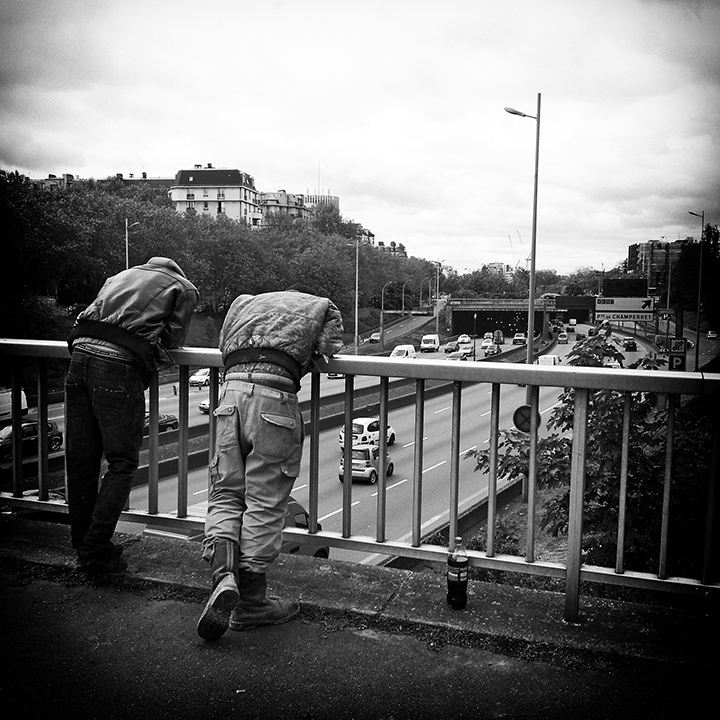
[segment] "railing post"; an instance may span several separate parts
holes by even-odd
[[[38,397],[37,405],[38,415],[38,427],[40,431],[38,435],[38,499],[47,500],[49,496],[49,446],[48,433],[42,430],[48,426],[48,381],[47,372],[48,362],[46,358],[39,359],[37,387]]]
[[[318,532],[319,483],[319,445],[320,393],[320,372],[312,372],[311,377],[311,400],[310,415],[311,419],[310,434],[309,477],[309,506],[308,510],[309,520],[309,532],[313,534]]]
[[[577,622],[579,615],[579,592],[582,557],[583,504],[585,485],[585,472],[589,391],[585,389],[575,388],[574,413],[571,465],[569,515],[566,581],[565,618],[568,622]]]
[[[188,472],[189,464],[188,460],[189,442],[188,424],[189,406],[189,365],[181,365],[179,369],[179,381],[180,387],[178,411],[179,419],[178,448],[178,484],[177,511],[178,517],[187,517],[188,501]]]
[[[530,386],[528,390],[531,410],[527,486],[527,517],[526,562],[534,562],[535,526],[537,478],[537,449],[540,418],[538,406],[539,402],[539,386]]]
[[[352,525],[351,520],[352,494],[352,431],[354,376],[350,375],[346,375],[345,380],[345,401],[344,424],[345,430],[343,450],[344,462],[343,502],[342,525],[342,537],[346,538],[350,537]]]
[[[459,491],[459,466],[460,444],[461,408],[462,382],[453,382],[452,399],[451,459],[450,474],[449,530],[449,541],[452,542],[458,531]]]
[[[425,418],[425,380],[416,380],[415,413],[413,476],[412,513],[412,547],[418,547],[422,539],[422,497],[423,451],[424,447],[423,442]]]
[[[159,510],[158,490],[159,486],[159,446],[158,427],[159,405],[159,393],[158,374],[153,374],[150,381],[149,390],[149,414],[148,457],[148,513],[157,514]]]
[[[379,470],[376,519],[376,542],[386,542],[386,513],[387,497],[386,493],[387,479],[387,441],[388,407],[389,378],[384,376],[380,378],[379,413],[380,434],[379,439]]]
[[[495,529],[497,509],[497,473],[500,397],[500,385],[493,382],[492,389],[489,452],[488,506],[487,517],[487,533],[486,556],[493,557],[495,553]]]
[[[677,401],[677,395],[672,394],[668,396],[667,419],[667,429],[666,448],[664,480],[660,546],[658,578],[667,579],[667,560],[670,504],[674,431],[675,419],[675,409]]]
[[[630,410],[631,410],[632,396],[630,392],[626,392],[624,398],[621,462],[618,517],[618,527],[615,572],[619,574],[624,573],[624,554],[627,498],[627,485],[629,458]]]

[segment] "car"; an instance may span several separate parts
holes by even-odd
[[[458,343],[461,344],[466,343],[470,343],[472,342],[472,338],[467,334],[461,334],[458,338]]]
[[[466,355],[474,355],[474,342],[471,340],[467,340],[469,341],[458,342],[458,352],[462,352]]]
[[[717,332],[713,330],[708,330],[706,336],[707,339],[717,339]]]
[[[448,341],[446,345],[445,344],[444,352],[447,353],[453,353],[457,351],[459,346],[459,345],[458,341]]]
[[[614,359],[607,359],[604,363],[604,367],[609,368],[618,369],[622,368],[621,364],[616,360]]]
[[[352,442],[353,446],[361,444],[370,444],[375,445],[379,444],[380,426],[379,418],[375,417],[358,417],[352,420]],[[387,425],[387,445],[390,446],[394,444],[396,439],[395,432],[391,425]],[[344,446],[345,427],[340,428],[339,441],[341,450]]]
[[[369,340],[370,343],[379,343],[381,338],[381,336],[379,332],[375,332],[370,335]]]
[[[569,337],[567,333],[563,331],[558,333],[557,338],[557,343],[560,344],[567,344],[569,341]]]
[[[198,386],[196,387],[208,386],[210,383],[210,368],[204,368],[197,370],[194,374],[190,376],[189,381],[190,386]]]
[[[403,344],[395,347],[391,352],[390,357],[394,359],[412,359],[416,358],[416,351],[414,346],[410,344]]]
[[[484,354],[486,357],[500,354],[501,351],[499,345],[494,343],[487,346],[484,351]]]
[[[283,540],[281,547],[281,552],[292,554],[307,555],[319,558],[327,559],[329,556],[329,547],[324,545],[318,545],[307,543],[303,543],[297,539],[293,538],[289,540]],[[302,529],[309,530],[309,515],[305,508],[291,495],[289,499],[288,506],[284,522],[284,527],[289,528],[293,527]],[[322,530],[322,526],[318,523],[318,531]]]
[[[491,332],[485,332],[483,336],[483,340],[488,340],[486,339],[493,340],[493,333]]]
[[[480,348],[483,352],[488,347],[494,344],[492,338],[484,338],[481,343]]]
[[[451,361],[467,361],[468,356],[465,352],[459,351],[455,351],[457,352],[452,352],[448,354],[446,360]]]
[[[352,447],[351,454],[351,480],[364,479],[370,484],[376,484],[379,473],[379,447],[369,444],[360,444]],[[393,475],[394,471],[394,465],[388,453],[386,453],[386,476],[389,477]],[[344,482],[344,454],[341,454],[338,475],[340,482]]]
[[[635,339],[631,338],[624,338],[622,342],[624,350],[633,352],[637,351],[637,343]]]
[[[158,431],[161,432],[177,430],[180,425],[176,416],[169,414],[160,414],[158,417]],[[149,434],[150,417],[149,413],[145,413],[144,432],[144,436]]]
[[[34,416],[26,416],[21,425],[21,443],[23,455],[37,455],[39,424],[38,418]],[[13,434],[11,424],[0,429],[0,458],[4,460],[12,458],[13,452]],[[58,452],[63,444],[63,435],[55,421],[49,420],[47,424],[47,429],[49,452]]]
[[[550,354],[548,355],[540,355],[536,361],[536,364],[543,366],[556,366],[562,363],[562,359],[557,355]]]
[[[515,333],[512,339],[512,345],[522,345],[526,344],[526,335],[523,333]]]
[[[209,414],[210,410],[210,402],[209,398],[204,398],[198,405],[199,410],[203,413],[205,414]]]

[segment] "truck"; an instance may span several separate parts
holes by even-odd
[[[422,336],[420,346],[420,352],[437,352],[440,347],[440,340],[438,334],[427,334]]]
[[[498,345],[502,345],[505,344],[505,340],[503,332],[499,329],[496,329],[493,334],[493,342]]]

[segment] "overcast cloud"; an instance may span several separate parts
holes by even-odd
[[[100,179],[116,173],[168,177],[197,163],[239,169],[254,176],[258,190],[338,194],[343,216],[371,229],[378,241],[403,243],[410,255],[443,261],[461,273],[495,261],[524,266],[530,250],[536,121],[507,114],[505,105],[535,116],[538,92],[542,94],[537,266],[565,273],[586,266],[611,268],[626,258],[631,243],[699,235],[699,221],[687,211],[705,212],[708,223],[719,224],[720,1],[713,0],[361,0],[0,0],[0,168],[38,177],[64,173]]]

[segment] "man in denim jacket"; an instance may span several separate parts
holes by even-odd
[[[198,297],[197,290],[174,261],[163,257],[153,257],[146,264],[130,268],[107,279],[93,303],[79,315],[68,342],[72,360],[66,380],[66,463],[72,546],[78,553],[79,569],[93,575],[121,574],[127,566],[111,539],[130,492],[137,467],[144,429],[145,399],[144,391],[153,372],[171,366],[173,362],[166,349],[182,346]],[[109,465],[98,490],[98,483],[103,455]]]
[[[211,484],[202,555],[212,566],[212,591],[197,625],[198,635],[207,640],[216,640],[229,628],[239,630],[285,622],[296,616],[300,608],[293,602],[267,597],[266,572],[280,552],[284,520],[292,487],[300,469],[304,431],[296,392],[315,355],[331,356],[342,348],[342,317],[336,306],[328,299],[293,290],[237,297],[229,309],[221,331],[220,346],[226,371],[215,415],[217,419],[216,449],[210,468]]]

